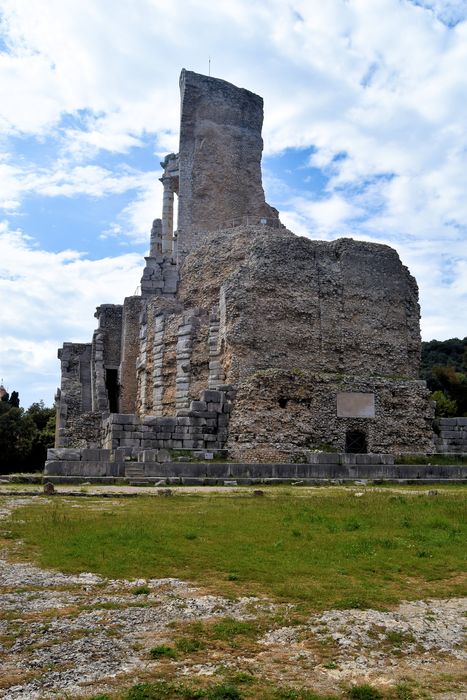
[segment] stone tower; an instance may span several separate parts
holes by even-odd
[[[146,460],[145,451],[162,449],[227,449],[230,456],[246,462],[300,460],[308,449],[355,450],[355,443],[362,452],[431,452],[433,406],[424,382],[418,380],[420,345],[418,290],[415,281],[391,247],[345,239],[327,242],[296,236],[280,224],[277,211],[266,203],[261,178],[263,108],[261,97],[221,80],[183,70],[180,78],[181,112],[179,154],[168,154],[162,162],[163,217],[154,221],[139,295],[126,298],[122,305],[101,305],[95,313],[99,323],[90,344],[65,343],[59,352],[63,378],[57,396],[57,447],[105,449],[114,461],[122,451]],[[178,197],[178,230],[173,229]]]

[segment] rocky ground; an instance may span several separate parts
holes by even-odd
[[[405,680],[422,689],[420,697],[455,700],[467,697],[461,682],[467,656],[463,642],[467,609],[467,599],[435,600],[404,602],[390,611],[364,610],[329,610],[301,620],[295,615],[294,606],[250,598],[233,600],[213,595],[178,579],[128,580],[107,580],[93,574],[68,575],[44,570],[30,564],[18,562],[10,547],[0,553],[0,698],[11,700],[90,697],[94,693],[132,685],[138,680],[166,672],[172,677],[197,678],[242,671],[276,684],[306,686],[322,692],[339,692],[346,684],[370,682],[383,688]],[[219,620],[226,618],[260,621],[261,633],[233,651],[222,644],[178,656],[174,659],[152,659],[148,651],[157,644],[172,644],[174,634],[189,622]],[[0,517],[5,518],[13,508],[29,501],[29,497],[0,498]]]

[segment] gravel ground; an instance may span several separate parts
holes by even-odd
[[[36,700],[61,697],[77,698],[104,689],[120,676],[122,687],[136,682],[139,673],[157,669],[158,661],[150,660],[148,652],[153,645],[171,641],[171,623],[227,616],[244,619],[273,610],[270,601],[247,598],[234,601],[208,594],[179,579],[109,580],[90,573],[71,575],[41,569],[31,564],[12,561],[5,550],[0,555],[0,698],[8,700]],[[245,655],[217,654],[201,663],[188,659],[173,661],[173,673],[180,676],[213,675],[222,667],[237,670],[255,669],[255,673],[281,683],[300,683],[329,692],[338,688],[340,683],[356,680],[390,684],[404,677],[418,677],[448,670],[458,676],[467,657],[463,643],[467,608],[467,599],[405,601],[389,612],[370,610],[332,610],[310,617],[306,624],[290,627],[271,628],[259,641],[254,650]],[[6,517],[12,509],[30,501],[28,497],[9,498],[0,501],[0,518]],[[444,691],[430,697],[459,700],[467,695],[458,688],[453,695]],[[135,595],[133,588],[147,585],[149,595]],[[323,660],[322,649],[327,649],[328,664]]]

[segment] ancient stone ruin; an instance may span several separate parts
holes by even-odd
[[[144,465],[147,474],[151,464],[203,456],[223,455],[242,463],[316,462],[316,453],[415,453],[433,451],[433,406],[424,382],[418,379],[420,342],[417,283],[391,247],[344,238],[329,242],[296,236],[281,224],[277,211],[266,203],[261,178],[263,99],[224,81],[183,70],[181,76],[181,117],[179,154],[168,154],[162,163],[163,215],[154,222],[139,295],[125,298],[122,305],[102,304],[96,311],[98,326],[90,344],[65,343],[59,351],[62,384],[56,396],[57,420],[56,450],[50,451],[47,472],[122,476],[123,462],[133,459]]]

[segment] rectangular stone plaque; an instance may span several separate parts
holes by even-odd
[[[360,417],[375,418],[375,397],[373,393],[347,392],[341,392],[337,394],[337,417]]]

